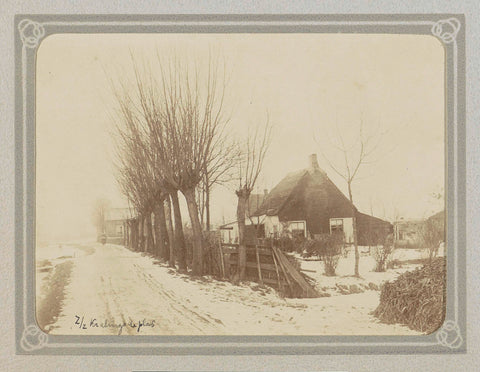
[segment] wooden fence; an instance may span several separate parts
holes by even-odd
[[[246,266],[246,280],[254,281],[262,284],[266,284],[275,288],[288,297],[318,297],[318,294],[312,286],[308,283],[300,272],[284,253],[275,246],[255,245],[247,245],[246,246],[247,255]],[[238,244],[220,243],[219,247],[221,260],[222,273],[225,278],[232,278],[237,271],[238,265]]]

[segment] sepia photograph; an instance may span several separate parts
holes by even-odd
[[[446,261],[451,249],[446,243],[446,61],[444,45],[432,34],[365,33],[57,33],[44,38],[38,46],[35,65],[35,314],[38,327],[48,335],[171,336],[175,335],[250,336],[415,336],[432,334],[444,323],[446,311]]]

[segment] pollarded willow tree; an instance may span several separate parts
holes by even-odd
[[[218,64],[209,59],[204,66],[197,62],[181,61],[175,58],[168,60],[162,59],[157,53],[156,70],[144,61],[141,67],[132,57],[136,82],[133,89],[125,89],[126,84],[122,84],[124,95],[121,101],[130,108],[122,113],[125,121],[134,122],[137,132],[141,134],[134,139],[148,156],[148,161],[153,171],[154,183],[165,193],[169,194],[172,200],[175,219],[175,233],[183,231],[177,194],[179,190],[185,197],[193,232],[193,248],[192,271],[193,275],[204,275],[202,227],[200,223],[198,206],[195,195],[198,186],[207,175],[221,174],[219,164],[224,164],[224,158],[228,159],[227,147],[228,140],[225,129],[228,121],[223,112],[225,88],[225,77]],[[180,270],[185,262],[184,249],[180,246],[176,246]],[[129,115],[134,116],[136,120],[130,120]]]
[[[240,155],[238,158],[239,184],[236,193],[238,199],[236,212],[237,218],[239,239],[238,260],[238,269],[237,276],[239,280],[244,280],[246,271],[246,254],[245,229],[246,211],[250,195],[254,188],[263,166],[263,163],[272,139],[272,128],[267,117],[265,124],[257,126],[253,132],[248,132],[244,145],[240,147]]]
[[[136,249],[154,253],[154,242],[151,217],[153,212],[158,191],[152,167],[144,144],[146,139],[140,129],[141,119],[133,109],[127,96],[117,96],[118,108],[119,117],[123,119],[121,123],[117,123],[116,135],[116,151],[117,159],[115,165],[117,170],[116,177],[121,190],[135,208],[138,214],[137,219],[138,226],[133,227],[137,243]],[[146,239],[144,239],[144,232],[146,229]]]

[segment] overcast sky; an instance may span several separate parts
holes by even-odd
[[[346,184],[328,165],[321,153],[338,165],[343,159],[332,145],[341,134],[347,144],[356,139],[361,120],[365,133],[374,134],[380,144],[369,163],[361,167],[358,180],[353,186],[355,204],[361,211],[391,219],[395,208],[398,214],[407,218],[425,217],[441,209],[443,201],[436,201],[429,195],[443,190],[444,180],[444,49],[433,36],[398,35],[313,34],[62,34],[50,36],[41,43],[37,54],[36,109],[36,136],[37,232],[40,240],[59,238],[63,235],[79,236],[94,232],[90,216],[93,203],[99,197],[109,198],[114,206],[126,205],[116,184],[112,167],[111,114],[114,104],[108,78],[126,78],[131,75],[130,53],[147,61],[155,58],[156,50],[162,55],[175,55],[185,58],[203,60],[212,52],[224,59],[228,77],[226,111],[231,114],[232,129],[264,122],[268,112],[275,134],[256,190],[271,189],[289,172],[305,168],[309,154],[317,152],[320,165],[336,185],[346,193]],[[212,199],[212,222],[231,221],[235,214],[236,204],[234,190],[218,186]]]

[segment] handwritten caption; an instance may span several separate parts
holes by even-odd
[[[118,329],[118,334],[120,335],[124,329],[132,329],[139,333],[143,327],[155,327],[155,320],[150,320],[144,319],[136,322],[132,320],[125,322],[117,322],[107,319],[101,320],[94,318],[85,319],[85,316],[81,316],[75,315],[75,320],[74,325],[78,327],[79,329],[86,330],[90,328],[103,328]]]

